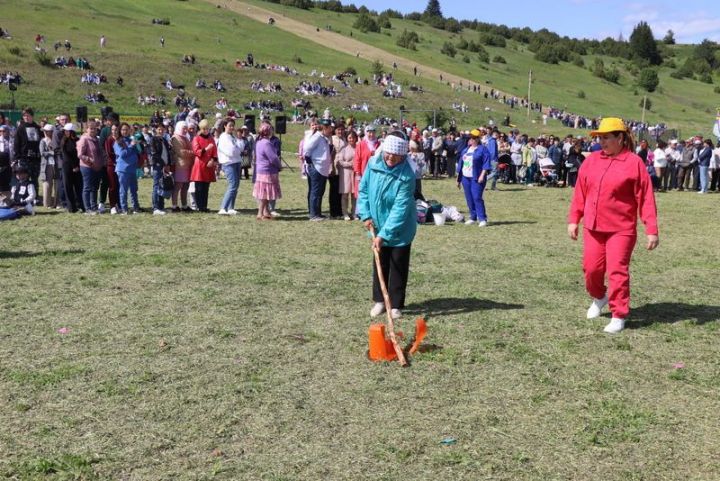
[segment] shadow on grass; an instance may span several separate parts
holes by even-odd
[[[496,221],[490,221],[488,224],[489,227],[498,226],[510,225],[525,224],[535,224],[538,222],[532,221],[500,221],[494,222]]]
[[[52,257],[57,256],[72,256],[86,253],[84,249],[70,249],[66,250],[50,250],[37,252],[23,251],[4,251],[0,250],[0,259],[25,258],[44,256]]]
[[[631,329],[637,329],[646,327],[656,324],[670,324],[685,320],[692,320],[695,324],[702,325],[711,322],[716,322],[720,320],[720,306],[704,305],[697,305],[682,303],[665,302],[663,303],[646,304],[636,309],[631,310],[631,317],[628,321],[626,328]]]
[[[521,304],[512,304],[497,302],[491,300],[474,298],[439,298],[426,301],[422,303],[408,305],[405,310],[409,312],[423,314],[428,317],[436,317],[474,312],[482,310],[510,310],[523,309],[525,306]]]

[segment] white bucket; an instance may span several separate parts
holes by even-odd
[[[445,225],[445,223],[446,219],[444,214],[442,213],[433,213],[433,217],[435,225],[437,226],[441,226]]]

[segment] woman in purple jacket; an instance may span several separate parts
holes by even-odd
[[[258,202],[258,209],[257,220],[270,220],[274,219],[268,207],[269,201],[276,200],[282,197],[279,179],[279,173],[281,166],[281,162],[278,156],[275,148],[270,140],[273,135],[274,130],[270,123],[263,121],[258,132],[258,139],[256,143],[255,150],[256,159],[254,172],[256,176],[253,192],[253,196]]]

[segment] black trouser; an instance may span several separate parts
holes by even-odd
[[[66,201],[66,207],[69,212],[77,212],[79,209],[84,211],[82,199],[83,180],[81,172],[73,172],[67,161],[62,167]]]
[[[711,172],[710,181],[710,186],[709,190],[712,191],[716,190],[716,189],[720,190],[720,169],[714,169],[709,172]]]
[[[40,160],[30,159],[32,160],[27,160],[25,164],[27,167],[30,181],[33,185],[35,189],[36,195],[36,199],[40,199],[42,190],[39,190],[39,179],[41,162]]]
[[[565,166],[565,162],[561,159],[556,165],[556,170],[558,177],[558,181],[562,183],[564,187],[566,184],[566,180],[567,170]]]
[[[195,181],[195,199],[196,205],[198,210],[202,212],[207,212],[208,210],[207,206],[208,204],[209,187],[210,183],[208,182],[199,182]]]
[[[693,177],[693,184],[692,189],[696,191],[700,191],[700,176],[699,165],[700,164],[696,163],[690,168],[692,169]]]
[[[446,172],[449,178],[455,178],[456,176],[456,165],[457,159],[453,156],[448,156],[447,159],[447,163]]]
[[[409,270],[411,245],[400,247],[382,247],[380,251],[380,261],[392,308],[395,309],[401,309],[405,307],[405,301]],[[384,302],[384,300],[377,275],[376,266],[373,260],[373,300],[376,302]]]
[[[341,197],[339,191],[339,175],[331,175],[328,177],[329,185],[329,207],[330,217],[342,217],[343,215],[341,203]]]
[[[110,182],[107,171],[107,168],[103,167],[100,171],[100,193],[99,202],[104,204],[107,202],[108,192],[110,186]]]

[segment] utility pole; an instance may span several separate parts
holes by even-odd
[[[643,104],[642,117],[641,121],[644,125],[645,121],[645,115],[647,99],[647,95],[645,95],[643,100]]]
[[[532,75],[532,70],[530,70],[529,73],[528,89],[527,104],[527,117],[530,118],[530,101],[531,95]]]

